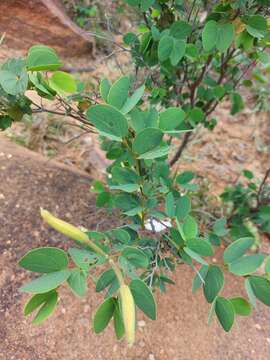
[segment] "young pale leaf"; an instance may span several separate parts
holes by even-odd
[[[109,92],[107,96],[107,103],[113,106],[119,110],[121,109],[127,100],[130,83],[130,81],[129,77],[125,76],[117,80],[110,88]]]
[[[77,86],[76,82],[74,78],[71,74],[61,71],[57,71],[53,73],[53,74],[49,79],[49,84],[52,89],[59,93],[75,93],[77,90]]]
[[[250,276],[248,279],[250,285],[252,290],[256,297],[258,299],[263,303],[268,306],[270,306],[270,281],[262,277],[258,276]]]
[[[210,303],[214,301],[214,300],[218,294],[222,289],[224,285],[224,277],[223,273],[219,267],[215,265],[211,265],[209,268],[205,278],[205,283],[203,287],[206,300]]]
[[[265,255],[261,254],[252,254],[254,255],[244,256],[242,257],[229,264],[229,271],[234,274],[240,276],[245,276],[254,272],[260,267],[263,262],[265,258]]]
[[[150,151],[156,148],[161,142],[163,136],[163,132],[160,130],[156,128],[146,128],[137,134],[133,142],[132,147],[133,152],[138,154],[141,155]]]
[[[29,283],[19,288],[20,293],[21,292],[40,293],[45,293],[56,288],[61,284],[67,280],[67,279],[70,275],[70,271],[68,270],[63,270],[55,272],[54,272],[47,274],[35,279]]]
[[[100,93],[101,96],[104,101],[107,102],[107,98],[110,90],[111,85],[108,79],[105,78],[101,80],[99,89]]]
[[[161,130],[165,132],[175,130],[183,121],[185,117],[185,112],[180,108],[174,107],[170,107],[161,113],[160,112],[159,122],[159,126]]]
[[[234,308],[231,302],[227,299],[222,297],[218,297],[216,300],[215,307],[215,311],[219,321],[225,331],[228,332],[231,328],[234,322],[235,312],[234,313]]]
[[[84,297],[86,293],[87,289],[87,278],[84,272],[79,269],[75,269],[77,268],[71,270],[71,273],[68,279],[67,278],[67,282],[71,289],[73,290],[74,294],[80,297]]]
[[[141,280],[137,279],[131,281],[130,286],[129,286],[136,304],[150,319],[155,320],[156,320],[157,315],[156,314],[156,303],[153,295],[151,291],[147,285]]]
[[[192,287],[192,292],[195,293],[198,289],[202,287],[204,283],[204,280],[208,271],[209,266],[207,265],[203,265],[196,273],[195,277],[193,278]]]
[[[190,199],[188,196],[184,195],[179,198],[176,204],[176,216],[179,221],[180,221],[184,220],[189,213],[191,208],[191,204]]]
[[[21,258],[19,262],[19,266],[20,266],[27,270],[34,272],[44,273],[48,273],[55,272],[61,270],[66,269],[68,265],[68,258],[66,254],[63,250],[57,248],[51,247],[42,247],[35,249],[31,250]]]
[[[215,20],[211,20],[207,22],[203,30],[202,35],[202,41],[203,47],[205,51],[211,51],[216,45],[218,29],[218,25]]]
[[[254,242],[254,238],[248,237],[244,237],[246,238],[241,238],[235,241],[226,248],[223,255],[224,261],[226,264],[231,263],[238,259],[242,257],[248,249],[252,246]]]
[[[111,298],[108,298],[99,306],[95,314],[93,322],[93,328],[96,334],[100,333],[106,328],[110,321],[113,316],[115,308],[115,299]]]
[[[44,321],[52,314],[56,307],[58,298],[58,293],[55,291],[53,291],[49,293],[50,295],[48,296],[46,300],[38,311],[32,322],[32,324],[37,325],[43,322]]]
[[[53,49],[43,45],[35,45],[29,49],[27,58],[26,62],[27,68],[30,71],[46,71],[50,70],[52,71],[56,70],[62,65],[56,53]]]
[[[198,234],[198,226],[196,220],[192,217],[188,215],[188,217],[187,215],[183,224],[183,231],[185,235],[185,239],[195,239]]]
[[[137,104],[140,100],[143,95],[145,89],[145,85],[142,85],[142,86],[135,90],[135,91],[126,101],[121,109],[122,114],[126,114],[130,112]]]
[[[100,292],[103,290],[113,282],[116,278],[115,272],[110,268],[101,274],[101,275],[98,279],[97,283],[96,284],[96,292]]]
[[[114,140],[119,141],[128,134],[128,124],[127,120],[123,114],[112,106],[108,105],[96,105],[91,107],[87,111],[87,117],[90,122],[100,131],[102,135],[106,136]]]
[[[229,299],[233,306],[236,314],[243,316],[247,316],[251,314],[252,308],[248,301],[246,299],[239,297],[235,297],[237,298],[233,298]]]
[[[168,59],[170,56],[173,49],[174,44],[174,40],[171,36],[167,35],[164,35],[160,40],[158,46],[158,57],[161,62],[162,62]]]

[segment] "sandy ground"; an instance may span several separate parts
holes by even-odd
[[[48,160],[37,154],[11,143],[1,135],[0,140],[0,244],[1,248],[0,259],[1,272],[0,277],[1,294],[0,331],[1,336],[0,349],[0,360],[85,360],[98,359],[107,360],[111,359],[174,360],[270,360],[270,311],[263,305],[249,319],[239,318],[238,323],[230,334],[224,333],[215,321],[211,326],[207,326],[208,307],[201,293],[191,295],[191,281],[194,274],[188,269],[181,267],[175,273],[176,286],[171,286],[166,294],[162,296],[158,295],[158,320],[153,322],[144,318],[142,314],[138,314],[139,324],[135,346],[131,349],[127,349],[124,343],[116,342],[111,326],[100,336],[94,335],[91,329],[91,319],[95,308],[101,300],[101,296],[94,293],[93,286],[89,283],[89,290],[84,300],[78,300],[66,287],[61,290],[61,298],[56,311],[51,319],[39,327],[31,327],[30,320],[23,317],[22,309],[27,297],[17,292],[18,287],[29,278],[29,274],[17,267],[17,261],[29,248],[45,245],[56,245],[67,246],[63,238],[41,223],[38,213],[39,206],[47,208],[68,220],[72,220],[75,224],[94,229],[101,220],[107,219],[101,226],[113,226],[114,220],[95,210],[93,196],[89,191],[90,178],[87,174],[71,170],[64,165]],[[234,279],[225,294],[239,295],[244,293],[243,285]]]

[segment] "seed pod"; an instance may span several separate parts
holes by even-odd
[[[44,220],[46,222],[53,228],[57,231],[61,233],[74,240],[84,243],[88,242],[88,236],[82,231],[76,227],[54,216],[49,212],[48,211],[41,208],[40,212],[41,216]]]
[[[132,294],[128,285],[124,284],[120,286],[119,292],[120,296],[122,313],[126,336],[129,346],[132,346],[135,340],[135,325],[136,321],[135,310],[135,305],[134,300]]]

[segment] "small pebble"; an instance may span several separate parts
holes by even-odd
[[[146,323],[144,320],[140,320],[139,322],[138,320],[138,326],[141,327],[145,327]]]
[[[260,324],[257,324],[255,325],[256,329],[261,330],[262,328]]]
[[[149,354],[149,360],[155,360],[155,358],[154,354]]]

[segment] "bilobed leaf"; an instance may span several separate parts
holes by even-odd
[[[252,310],[251,306],[247,300],[243,298],[239,297],[235,297],[237,298],[231,298],[229,299],[233,306],[236,314],[243,316],[249,316]]]
[[[110,268],[101,274],[96,284],[96,292],[99,292],[103,290],[108,286],[115,280],[116,276],[114,270]]]
[[[20,293],[21,292],[40,293],[50,292],[49,291],[54,289],[67,280],[67,279],[70,275],[70,271],[68,270],[63,270],[55,272],[54,272],[47,274],[35,279],[29,283],[19,288]]]
[[[131,281],[130,285],[130,289],[134,298],[135,303],[150,319],[155,320],[156,320],[157,315],[156,314],[156,303],[153,295],[151,291],[148,287],[143,281],[139,279],[136,279]]]
[[[183,121],[185,117],[185,113],[181,108],[175,107],[169,107],[164,111],[160,113],[159,122],[159,126],[161,130],[165,132],[175,130]]]
[[[28,75],[26,71],[25,65],[25,61],[21,59],[11,59],[3,65],[0,69],[0,85],[7,94],[14,95],[24,94],[27,89],[28,83]]]
[[[206,300],[210,303],[214,301],[214,300],[218,294],[222,289],[224,285],[224,277],[223,273],[219,267],[215,265],[210,265],[209,268],[205,278],[205,283],[203,287]]]
[[[225,52],[230,46],[234,38],[234,27],[231,23],[227,23],[225,24],[219,24],[218,27],[217,37],[216,41],[216,45],[217,49],[221,52]]]
[[[26,62],[27,68],[30,71],[56,70],[62,65],[56,53],[53,49],[43,45],[35,45],[29,49],[27,58]]]
[[[32,324],[37,325],[41,323],[47,319],[53,312],[57,304],[58,296],[57,292],[51,292],[51,294],[49,298],[44,303],[38,311],[32,322]]]
[[[175,21],[170,28],[170,34],[176,39],[183,40],[185,39],[191,34],[192,30],[192,26],[188,23],[184,21]]]
[[[127,120],[123,114],[112,106],[108,105],[99,105],[101,104],[90,107],[87,111],[87,117],[90,122],[94,124],[96,128],[100,131],[102,135],[106,136],[114,140],[119,141],[128,134],[128,124]]]
[[[24,308],[24,315],[27,316],[37,309],[39,307],[44,303],[51,297],[52,293],[56,293],[55,289],[51,291],[46,293],[41,294],[37,294],[33,295],[30,299],[26,304]]]
[[[248,237],[244,237],[246,238],[241,238],[235,241],[226,248],[223,255],[224,261],[226,263],[231,263],[238,259],[242,257],[248,249],[252,246],[254,242],[254,238]]]
[[[254,294],[255,294],[256,298],[260,300],[263,303],[268,306],[270,306],[270,281],[265,278],[258,276],[250,276],[248,279],[250,285]]]
[[[163,136],[163,132],[160,130],[156,128],[146,128],[137,134],[133,142],[132,147],[133,152],[137,153],[137,154],[141,155],[150,151],[156,148],[161,142]]]
[[[174,44],[174,40],[171,36],[167,35],[164,35],[160,40],[158,46],[158,57],[161,62],[162,62],[168,59],[170,56],[173,49]]]
[[[218,24],[213,20],[211,20],[207,22],[203,30],[202,35],[202,41],[203,47],[205,51],[211,51],[216,45],[218,28]]]
[[[215,307],[215,311],[219,321],[225,331],[228,332],[231,328],[234,322],[235,312],[234,313],[234,308],[231,302],[227,299],[223,297],[218,297],[216,300]]]
[[[128,93],[130,84],[130,80],[129,77],[125,76],[119,79],[114,83],[112,85],[107,96],[107,103],[111,105],[120,110],[122,108],[126,101],[128,97]]]
[[[87,289],[87,278],[84,272],[79,269],[76,268],[71,270],[71,273],[67,280],[67,284],[68,283],[70,287],[77,296],[81,297],[85,296]]]
[[[62,93],[75,93],[77,90],[77,86],[76,81],[72,75],[68,73],[61,71],[55,71],[49,79],[49,84],[51,88],[57,92]]]
[[[108,79],[105,78],[101,80],[99,90],[102,98],[106,103],[107,101],[107,99],[111,85]]]
[[[49,273],[58,271],[67,268],[68,264],[68,258],[66,254],[63,250],[57,248],[51,247],[43,247],[31,250],[21,258],[19,262],[19,266],[20,266],[27,270],[34,272],[45,273]]]
[[[234,274],[240,276],[245,276],[254,272],[260,267],[264,260],[265,259],[265,255],[261,254],[252,254],[254,255],[244,256],[236,260],[229,264],[229,271]]]
[[[175,66],[176,66],[183,57],[185,55],[186,43],[185,41],[181,40],[174,39],[173,42],[173,46],[172,50],[170,54],[170,60],[172,65]]]
[[[191,202],[189,197],[185,195],[179,198],[176,203],[176,212],[175,214],[179,221],[180,219],[180,221],[184,220],[189,213],[191,208]]]
[[[99,306],[95,314],[93,321],[93,328],[96,334],[98,334],[101,332],[106,328],[110,321],[113,316],[115,308],[115,300],[112,298],[108,298]]]
[[[142,85],[142,86],[135,90],[133,94],[129,97],[128,98],[121,109],[122,114],[126,114],[130,112],[137,104],[140,100],[143,95],[145,89],[145,85]]]

